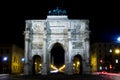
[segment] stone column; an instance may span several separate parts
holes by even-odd
[[[47,57],[47,63],[46,61],[47,65],[47,74],[50,74],[50,53],[51,55],[50,50],[49,52],[47,47],[46,59]]]
[[[83,62],[83,73],[86,74],[90,74],[91,72],[90,64],[89,59],[89,39],[87,37],[85,40],[85,56]]]
[[[66,54],[66,60],[65,73],[69,75],[72,75],[73,73],[73,65],[71,59],[71,51],[72,47],[71,42],[71,33],[72,32],[68,31],[68,46],[67,44],[68,48],[66,52],[68,52],[64,54]]]
[[[88,64],[89,62],[89,52],[90,54],[89,49],[89,39],[85,39],[85,49],[87,50],[85,50],[87,61]]]
[[[69,65],[69,60],[68,55],[68,51],[66,49],[65,56],[65,74],[68,74],[69,70],[69,67],[68,69]]]
[[[25,31],[25,57],[24,70],[24,74],[27,75],[31,74],[32,72],[32,66],[31,68],[32,64],[32,61],[29,60],[31,60],[30,57],[30,45],[31,47],[30,42],[30,32],[29,31]]]
[[[42,68],[41,74],[43,75],[47,75],[47,63],[46,59],[47,61],[46,56],[46,38],[44,38],[44,44],[43,49],[44,49],[43,53],[43,57]]]

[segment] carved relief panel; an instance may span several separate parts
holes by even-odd
[[[82,49],[83,45],[83,43],[81,42],[72,42],[72,48],[75,49]]]
[[[44,32],[45,22],[41,22],[43,21],[39,22],[41,21],[37,22],[34,22],[32,25],[33,34],[34,33],[43,33]]]
[[[77,22],[74,21],[72,22],[71,23],[71,37],[75,39],[78,38],[79,38],[80,35],[81,23],[76,21]]]

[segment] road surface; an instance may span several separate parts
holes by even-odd
[[[120,80],[120,76],[118,76],[110,74],[106,74],[98,75],[94,74],[90,75],[70,75],[58,74],[54,74],[46,76],[40,75],[33,75],[35,76],[31,75],[27,76],[29,75],[15,75],[5,74],[7,75],[3,74],[5,75],[1,74],[0,76],[0,80]]]

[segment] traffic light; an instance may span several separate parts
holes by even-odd
[[[110,63],[109,68],[112,69],[112,65]]]
[[[100,63],[103,63],[103,61],[104,60],[100,59]]]

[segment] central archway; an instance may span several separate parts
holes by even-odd
[[[51,57],[51,74],[53,70],[53,73],[55,71],[60,72],[64,72],[65,66],[65,58],[64,54],[65,56],[65,51],[63,47],[60,43],[58,43],[58,42],[54,44],[50,52],[51,54],[50,53]]]

